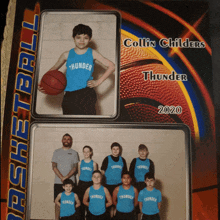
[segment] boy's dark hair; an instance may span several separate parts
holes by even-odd
[[[123,173],[122,171],[121,177],[122,179],[123,175],[129,175],[131,178],[131,176],[129,172],[130,171],[124,171]]]
[[[113,142],[111,145],[111,149],[114,147],[119,147],[119,148],[121,152],[122,147],[121,146],[118,142]]]
[[[92,29],[88,26],[83,24],[79,24],[73,28],[73,39],[76,35],[87,34],[91,40],[92,36]]]
[[[66,186],[64,185],[71,184],[73,187],[74,185],[74,184],[72,180],[70,179],[65,179],[63,182],[62,186]]]
[[[148,179],[154,179],[155,181],[155,177],[153,173],[151,172],[149,172],[145,174],[145,180]]]
[[[71,140],[73,140],[71,135],[67,133],[63,135],[63,137],[67,136],[71,138]]]
[[[96,173],[97,173],[101,174],[102,177],[102,175],[101,171],[100,170],[96,170],[94,171],[93,171],[92,175]]]
[[[91,151],[89,152],[92,152],[91,156],[90,157],[94,156],[93,155],[93,150],[92,147],[91,147],[87,145],[86,144],[83,148],[83,152],[85,148],[87,148]]]
[[[146,145],[142,144],[140,144],[138,148],[138,152],[140,150],[147,150],[148,152],[148,149]]]

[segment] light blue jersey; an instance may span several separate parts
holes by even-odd
[[[72,191],[70,195],[66,195],[65,192],[62,192],[60,202],[61,203],[60,208],[60,217],[65,217],[70,216],[74,214],[75,214],[75,195]]]
[[[145,187],[144,189],[140,191],[138,198],[138,201],[141,202],[142,202],[142,213],[148,215],[153,215],[159,213],[158,205],[162,200],[161,192],[158,190],[154,188],[152,191],[148,191]]]
[[[116,209],[120,212],[125,213],[129,213],[133,211],[134,209],[134,202],[135,196],[134,187],[132,186],[131,185],[129,189],[124,189],[122,185],[121,186],[120,184],[119,189],[117,196],[117,204]]]
[[[106,209],[105,200],[106,202],[105,196],[104,187],[102,186],[98,189],[97,190],[92,187],[94,186],[91,186],[89,190],[89,210],[92,214],[97,216],[105,213]]]
[[[67,69],[66,74],[67,84],[65,90],[70,92],[82,89],[87,87],[87,83],[88,81],[93,79],[92,75],[94,68],[94,62],[91,48],[88,48],[86,52],[84,54],[78,55],[73,48],[69,52],[69,53],[66,64]]]
[[[145,160],[144,161],[139,158],[138,159],[137,157],[135,166],[134,175],[137,183],[138,182],[144,182],[145,180],[145,174],[149,172],[150,164],[150,160],[148,158]]]
[[[106,180],[106,184],[111,185],[116,185],[121,183],[121,176],[124,164],[123,165],[123,161],[120,155],[119,157],[119,161],[117,162],[113,161],[111,157],[112,156],[108,156],[108,166],[105,172]]]
[[[92,160],[88,163],[87,163],[83,160],[82,159],[80,166],[80,175],[79,180],[87,182],[92,181],[92,174],[94,169],[93,166],[93,160]]]

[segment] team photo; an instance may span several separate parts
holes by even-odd
[[[187,129],[183,127],[164,128],[133,125],[105,125],[83,124],[53,124],[37,123],[32,125],[31,134],[31,140],[30,176],[28,204],[30,211],[28,215],[30,219],[88,219],[116,219],[120,220],[127,219],[173,219],[173,217],[180,219],[189,219],[189,210],[190,198],[189,194],[190,188],[190,162],[186,156],[189,152],[189,145],[187,141]]]

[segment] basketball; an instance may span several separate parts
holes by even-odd
[[[171,76],[171,71],[167,68],[155,54],[147,48],[137,47],[125,47],[122,41],[121,46],[121,58],[120,81],[120,95],[121,105],[123,105],[130,117],[131,121],[140,122],[176,123],[184,123],[189,125],[193,137],[195,135],[193,120],[189,106],[180,84],[175,80],[171,81],[167,80],[149,80],[149,78],[145,79],[143,72],[148,72],[152,71],[153,75],[166,74]],[[159,108],[164,108],[168,109],[172,107],[177,108],[177,114],[169,112],[164,112]],[[128,38],[125,34],[121,34],[121,40]]]
[[[51,70],[53,71],[48,71],[42,78],[40,86],[42,87],[46,94],[51,95],[57,95],[63,92],[66,86],[66,79],[65,75],[61,72],[57,70]]]

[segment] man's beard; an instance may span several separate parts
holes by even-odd
[[[71,147],[71,143],[64,142],[63,145],[65,147]]]

